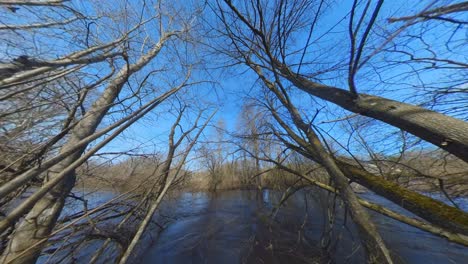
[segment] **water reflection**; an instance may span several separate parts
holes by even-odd
[[[316,188],[307,188],[294,193],[275,213],[283,193],[270,190],[250,190],[226,191],[213,194],[207,193],[182,193],[165,199],[155,216],[156,221],[167,228],[162,230],[156,225],[151,225],[132,257],[132,263],[365,263],[364,257],[354,225],[344,209],[338,197]],[[405,263],[465,263],[468,258],[468,251],[463,247],[378,214],[371,211],[373,219],[398,262]],[[104,241],[98,237],[75,244],[79,247],[70,254],[74,241],[82,241],[92,230],[86,218],[76,223],[83,228],[64,231],[52,239],[55,243],[45,250],[38,263],[88,263],[95,252]],[[138,220],[129,221],[128,225],[116,231],[115,227],[122,218],[118,217],[101,222],[98,227],[100,231],[122,237],[122,241],[128,240]],[[112,199],[117,194],[110,192],[98,192],[85,195],[89,209]],[[98,263],[115,263],[120,251],[118,244],[112,243]],[[412,215],[381,197],[366,193],[363,197],[412,217]],[[68,200],[62,218],[82,211],[82,201]],[[135,204],[130,200],[115,205],[123,211],[127,211]],[[467,199],[458,199],[460,207],[465,210],[468,206]],[[101,217],[107,217],[113,214],[113,210],[102,211]]]
[[[342,206],[338,199],[317,189],[310,189],[296,193],[283,205],[273,220],[270,216],[273,208],[278,205],[282,193],[268,190],[259,191],[228,191],[215,194],[187,193],[165,204],[160,213],[178,215],[177,220],[161,233],[158,239],[143,256],[142,263],[364,263],[364,258],[355,229],[349,216],[345,216]],[[377,214],[372,214],[385,240],[399,261],[403,263],[463,263],[468,257],[468,253],[465,248]],[[390,204],[383,199],[379,199],[379,203]],[[367,198],[377,198],[367,193]]]

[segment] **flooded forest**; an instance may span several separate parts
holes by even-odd
[[[289,263],[421,263],[425,264],[468,263],[468,2],[457,0],[390,1],[378,0],[45,0],[0,0],[0,263]]]

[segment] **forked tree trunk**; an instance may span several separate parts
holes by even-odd
[[[43,244],[37,246],[33,248],[30,248],[43,239],[48,237],[56,222],[62,210],[65,200],[75,183],[75,172],[68,175],[39,201],[35,205],[21,222],[17,225],[3,254],[0,262],[5,263],[34,263],[40,254]],[[159,52],[162,48],[164,43],[174,34],[166,34],[160,40],[148,53],[144,55],[133,65],[124,65],[116,76],[109,84],[102,94],[94,103],[78,124],[72,131],[69,140],[65,143],[61,149],[61,153],[65,152],[71,148],[82,139],[93,134],[119,94],[130,75],[138,71],[152,60]],[[86,148],[85,146],[51,168],[47,172],[46,181],[53,179],[62,171],[80,157]]]

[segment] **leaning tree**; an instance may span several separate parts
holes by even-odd
[[[453,239],[465,245],[468,232],[468,215],[457,207],[450,206],[402,186],[366,168],[358,159],[349,144],[354,137],[349,137],[348,147],[336,140],[337,134],[330,134],[330,125],[325,131],[319,127],[319,123],[353,122],[357,117],[366,117],[365,122],[381,121],[380,132],[382,136],[400,130],[432,144],[463,160],[468,162],[468,124],[462,120],[466,106],[460,98],[466,90],[466,65],[463,61],[464,37],[461,29],[465,26],[462,15],[467,7],[466,3],[441,5],[435,2],[414,4],[419,12],[407,14],[401,3],[378,1],[354,1],[346,2],[300,0],[296,1],[226,1],[217,1],[211,5],[215,18],[211,23],[214,35],[218,37],[220,45],[212,45],[214,52],[227,56],[229,65],[242,63],[258,77],[259,86],[266,87],[270,94],[265,96],[264,104],[281,128],[272,131],[287,147],[322,165],[331,177],[360,231],[363,244],[367,250],[369,262],[392,262],[389,252],[359,200],[350,188],[349,182],[355,182],[388,199],[426,220],[432,226]],[[311,97],[312,105],[305,105],[298,95],[300,90]],[[334,139],[342,151],[332,150],[328,144]],[[307,115],[311,108],[317,108],[316,113]],[[336,117],[333,122],[325,117]]]
[[[1,164],[0,198],[4,215],[0,219],[0,232],[2,239],[2,263],[32,263],[38,258],[62,211],[65,201],[76,183],[76,169],[130,126],[174,96],[195,84],[191,74],[198,68],[194,45],[197,34],[197,15],[200,11],[196,3],[188,7],[183,3],[156,1],[115,1],[106,3],[99,1],[1,1],[0,29],[2,41],[0,75],[1,124],[0,149],[9,151]],[[200,133],[200,126],[196,124],[177,141],[172,131],[170,138],[169,154],[164,171],[168,180],[169,169],[181,170],[184,162],[171,166],[174,150],[186,140],[190,133]],[[17,196],[32,185],[36,186],[29,195],[13,208],[9,205],[17,200]],[[147,212],[150,218],[157,204]],[[125,262],[134,245],[126,251]],[[166,189],[159,188],[161,197]],[[164,181],[169,185],[173,179]],[[147,223],[140,226],[143,231]]]

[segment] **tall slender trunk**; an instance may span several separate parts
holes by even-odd
[[[43,245],[37,246],[30,248],[38,242],[49,236],[62,210],[65,200],[75,183],[76,177],[74,171],[68,175],[39,201],[35,205],[21,222],[17,225],[1,258],[4,263],[34,263],[40,254]],[[104,117],[121,91],[129,76],[138,71],[156,57],[163,45],[173,34],[166,34],[160,40],[148,53],[140,57],[136,64],[123,66],[119,72],[72,131],[69,139],[61,148],[60,153],[66,152],[82,139],[94,133]],[[52,179],[81,156],[86,148],[86,145],[48,170],[45,181]]]
[[[289,113],[295,126],[303,132],[307,139],[305,140],[294,132],[281,118],[274,108],[270,106],[270,111],[275,119],[297,143],[301,145],[315,160],[324,166],[340,193],[343,201],[349,210],[352,218],[359,232],[361,242],[365,249],[367,263],[393,263],[390,253],[378,231],[377,228],[370,218],[369,214],[360,203],[356,195],[349,184],[347,179],[343,172],[337,165],[330,153],[323,146],[318,136],[302,118],[298,110],[281,91],[280,87],[283,88],[281,83],[277,80],[276,85],[265,77],[259,67],[252,67],[252,68],[271,92],[273,92]]]
[[[345,204],[349,210],[352,218],[359,232],[359,234],[367,255],[366,259],[367,263],[393,263],[393,261],[389,251],[376,226],[371,219],[368,213],[360,203],[356,195],[349,184],[344,174],[321,144],[319,145],[317,140],[313,147],[317,152],[322,165],[324,166],[336,185],[337,189],[338,189]]]
[[[372,221],[368,213],[360,203],[356,195],[352,189],[344,173],[332,157],[323,146],[318,137],[310,128],[306,128],[306,125],[301,118],[296,108],[290,105],[287,108],[296,126],[304,132],[307,138],[307,142],[298,137],[280,118],[277,114],[273,112],[274,117],[294,140],[306,149],[309,157],[321,164],[325,168],[335,184],[341,195],[343,201],[349,210],[352,218],[359,232],[360,238],[366,252],[366,257],[367,263],[393,263],[390,253],[376,227]]]
[[[258,136],[258,132],[255,127],[255,129],[252,131],[253,137],[253,149],[255,157],[254,156],[255,162],[255,170],[253,175],[257,175],[255,178],[255,184],[257,188],[257,189],[261,190],[262,189],[261,174],[259,174],[260,172],[260,160],[257,158],[255,158],[260,156],[260,149]]]

